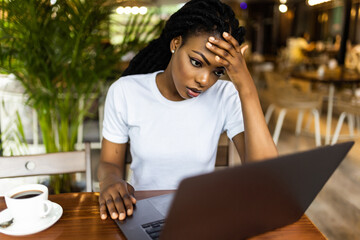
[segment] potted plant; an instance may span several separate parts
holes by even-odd
[[[138,41],[136,35],[143,34],[138,30],[139,18],[131,18],[126,29],[128,36],[135,36],[135,38],[125,38],[121,44],[115,46],[109,43],[109,35],[110,17],[114,10],[116,1],[100,0],[95,1],[69,0],[58,1],[53,4],[48,0],[1,0],[0,5],[0,69],[5,72],[14,74],[24,87],[27,98],[27,104],[35,109],[37,114],[43,142],[46,152],[71,151],[75,148],[78,127],[99,95],[103,92],[104,83],[109,79],[116,79],[121,73],[117,68],[122,56],[135,47],[133,43]],[[55,191],[59,193],[62,180],[68,177],[57,176]],[[152,35],[161,29],[162,24],[158,23],[150,31]],[[139,23],[146,23],[146,16]],[[70,191],[66,186],[64,191]],[[82,101],[84,106],[79,107]]]

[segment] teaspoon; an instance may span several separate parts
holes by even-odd
[[[5,221],[1,223],[0,224],[1,229],[2,228],[6,228],[10,226],[13,222],[13,218],[12,218],[9,220]]]

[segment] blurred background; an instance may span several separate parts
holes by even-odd
[[[133,56],[149,42],[160,34],[166,20],[186,2],[178,0],[131,0],[127,1],[115,0],[0,0],[0,156],[10,156],[80,150],[84,149],[84,142],[90,142],[94,192],[99,190],[96,171],[100,153],[104,101],[108,87],[119,78]],[[246,28],[245,44],[250,45],[246,55],[247,64],[255,82],[270,131],[281,155],[342,141],[355,140],[355,146],[306,213],[329,239],[358,239],[360,235],[360,156],[360,4],[358,0],[223,0],[233,8],[240,24]],[[50,186],[55,181],[65,182],[63,177],[36,176],[20,178],[0,178],[0,196],[11,187],[28,182],[41,182]],[[217,169],[240,163],[231,144],[225,135],[220,138],[217,159]],[[84,174],[74,174],[70,177],[72,189],[59,189],[54,192],[84,191]],[[127,154],[127,163],[131,163],[131,155]]]

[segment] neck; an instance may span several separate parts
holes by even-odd
[[[171,72],[167,67],[164,72],[160,73],[156,76],[156,83],[159,90],[162,95],[169,100],[174,101],[180,101],[184,100],[179,94],[177,91],[172,78]]]

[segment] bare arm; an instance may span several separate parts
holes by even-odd
[[[132,215],[133,211],[133,206],[136,202],[134,195],[134,190],[132,186],[125,181],[123,176],[125,164],[125,160],[126,144],[119,144],[113,143],[103,138],[100,161],[98,169],[98,177],[100,184],[100,194],[99,198],[100,214],[101,219],[107,219],[107,210],[109,211],[111,218],[115,219],[117,218],[121,220],[125,219],[127,215]]]
[[[241,101],[244,123],[244,133],[238,134],[232,139],[238,151],[243,162],[250,161],[256,161],[277,156],[278,152],[270,134],[266,123],[264,117],[259,100],[256,88],[252,78],[247,68],[245,60],[243,56],[247,46],[239,46],[238,42],[230,34],[224,33],[223,36],[225,41],[218,38],[210,37],[206,47],[216,55],[215,60],[224,66],[229,77],[233,83],[239,94]]]
[[[241,156],[244,162],[249,161],[256,161],[265,159],[277,156],[278,154],[277,150],[269,131],[263,114],[255,86],[251,77],[248,72],[248,76],[245,75],[242,79],[247,79],[248,83],[238,84],[241,85],[237,87],[241,100],[244,122],[244,132],[237,135],[232,139],[239,153],[242,153]]]

